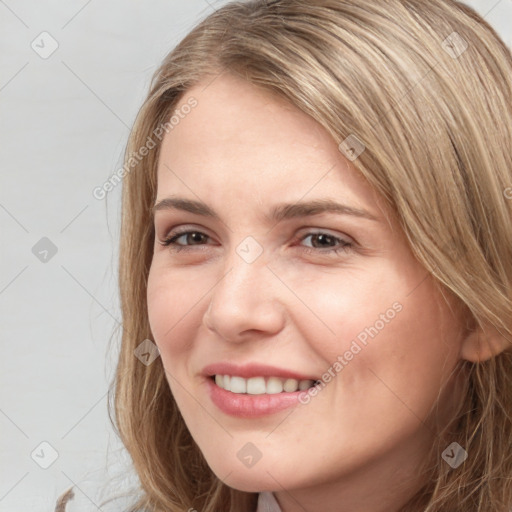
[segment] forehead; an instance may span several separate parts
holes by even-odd
[[[166,137],[171,144],[184,149],[180,144],[186,144],[187,149],[195,148],[218,149],[225,147],[243,146],[246,151],[249,147],[271,149],[278,152],[295,150],[303,155],[308,152],[317,155],[325,151],[328,137],[324,129],[314,120],[285,99],[272,92],[253,85],[248,82],[225,72],[212,80],[205,81],[187,90],[176,107],[179,112],[192,97],[198,104],[185,115]]]
[[[254,203],[262,204],[272,199],[295,201],[301,198],[311,199],[326,196],[351,203],[354,207],[376,205],[378,197],[357,170],[339,151],[336,143],[318,122],[281,97],[227,73],[199,84],[187,91],[176,107],[177,112],[183,109],[180,119],[163,139],[158,168],[158,197],[162,197],[167,193],[186,192],[190,195],[192,191],[206,199],[214,193],[211,200],[239,201],[247,205]],[[182,109],[191,99],[195,99],[195,107]]]

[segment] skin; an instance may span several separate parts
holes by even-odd
[[[213,472],[229,486],[249,492],[274,491],[283,512],[322,510],[326,512],[388,512],[398,510],[423,483],[418,470],[434,440],[432,420],[447,421],[460,397],[460,385],[450,375],[464,351],[463,320],[449,297],[443,298],[429,275],[413,255],[398,224],[375,191],[365,181],[335,143],[318,123],[284,100],[226,73],[188,90],[177,109],[193,95],[199,103],[164,138],[159,158],[157,202],[172,195],[203,201],[219,214],[220,221],[184,211],[160,210],[155,212],[155,243],[147,290],[149,320],[171,390],[187,425]],[[208,399],[201,371],[206,364],[223,361],[238,363],[256,362],[320,376],[350,348],[352,341],[398,302],[402,308],[309,403],[256,419],[235,418],[222,412]],[[263,218],[276,203],[328,198],[370,212],[377,220],[330,213],[272,223]],[[263,253],[252,263],[245,262],[236,251],[240,243],[250,235],[263,247]],[[177,226],[206,234],[181,237],[176,243],[189,246],[178,252],[160,244]],[[236,454],[249,441],[263,454],[255,465],[247,469]],[[326,249],[341,246],[334,239],[306,236],[320,232],[351,242],[353,249],[327,254]],[[431,412],[440,392],[439,407],[434,416]]]

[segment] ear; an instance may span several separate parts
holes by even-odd
[[[497,329],[489,325],[484,326],[478,326],[468,334],[462,343],[460,354],[461,358],[471,362],[478,363],[488,360],[507,350],[512,351],[512,341],[506,339],[504,335],[500,333]]]

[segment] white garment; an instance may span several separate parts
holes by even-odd
[[[258,498],[257,508],[256,512],[282,512],[272,492],[260,492]]]
[[[54,510],[64,510],[64,512],[97,512],[98,508],[91,499],[82,491],[84,490],[73,485],[73,494],[64,509],[62,508]],[[262,492],[258,494],[257,508],[255,512],[282,512],[282,511],[272,492]],[[133,496],[132,498],[120,504],[119,499],[114,500],[108,504],[103,506],[102,510],[105,512],[117,512],[128,509],[135,501]]]

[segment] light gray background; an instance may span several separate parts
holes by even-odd
[[[91,192],[122,165],[122,154],[130,126],[146,93],[152,73],[168,51],[200,20],[227,1],[177,0],[142,2],[115,0],[68,1],[0,0],[0,224],[1,228],[0,277],[1,372],[0,391],[0,512],[31,511],[53,511],[57,495],[74,483],[82,490],[76,494],[73,510],[98,510],[95,504],[116,490],[114,483],[123,489],[137,481],[129,466],[129,459],[112,431],[107,414],[107,389],[114,370],[118,337],[114,337],[111,353],[109,341],[120,317],[116,286],[120,185],[108,195],[108,201],[95,199]],[[512,0],[476,0],[468,2],[496,27],[507,44],[512,46]],[[45,236],[56,246],[56,254],[40,252],[38,260],[32,248]],[[51,461],[51,449],[41,443],[48,442],[59,456],[47,470],[37,464]],[[59,44],[53,55],[47,56],[53,45]]]

